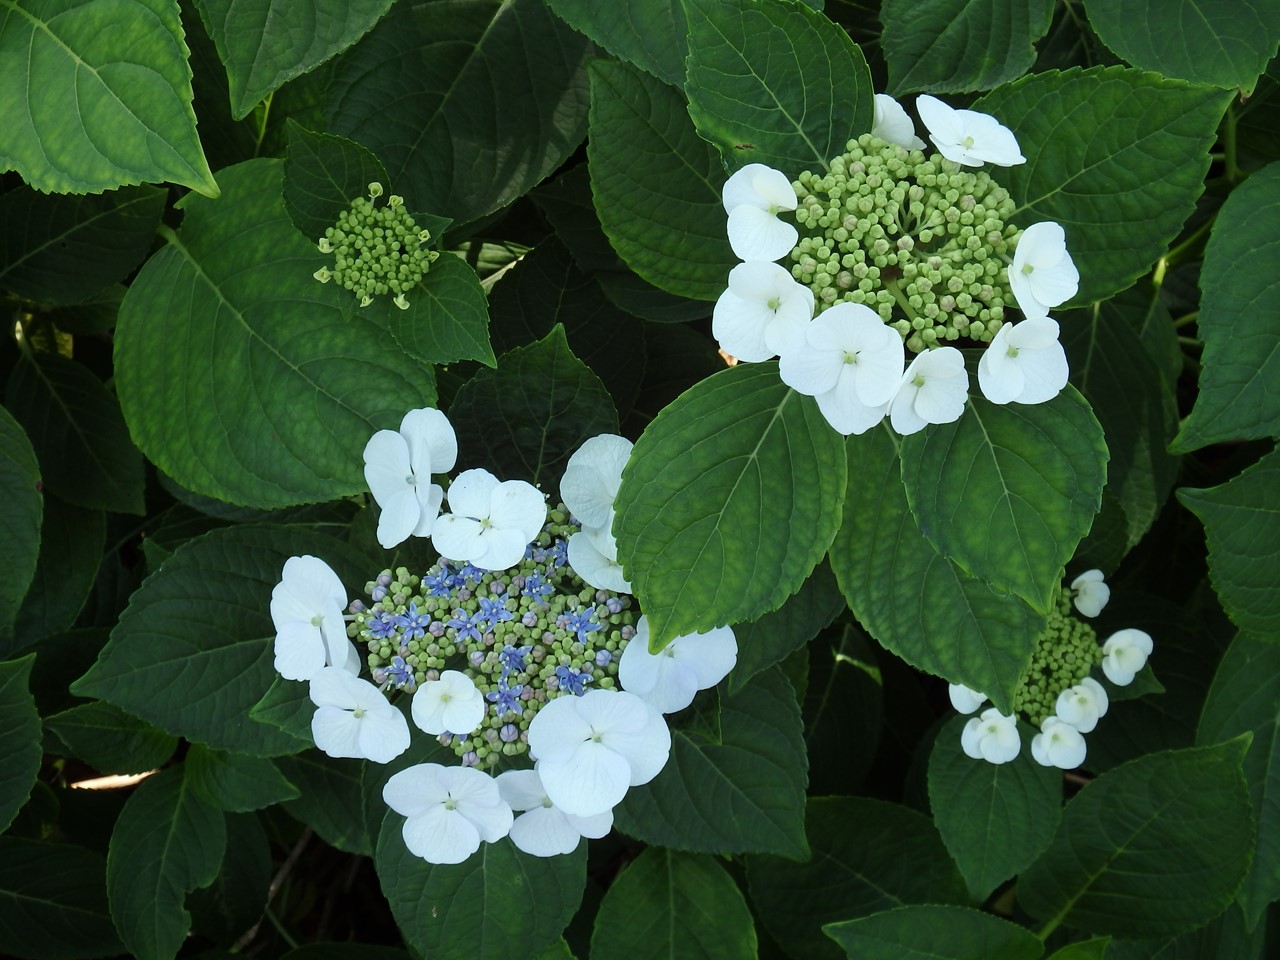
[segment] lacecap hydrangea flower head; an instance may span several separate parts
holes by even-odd
[[[713,331],[724,352],[740,361],[758,362],[779,356],[782,380],[797,391],[814,397],[831,426],[845,435],[863,433],[888,416],[895,431],[907,434],[960,418],[967,404],[969,381],[958,346],[985,348],[979,368],[978,388],[992,403],[1042,403],[1056,396],[1066,385],[1068,370],[1056,323],[1046,312],[1076,295],[1079,277],[1066,248],[1065,230],[1056,223],[1015,224],[1016,203],[984,165],[1004,167],[1026,162],[1013,133],[988,114],[953,107],[924,94],[914,104],[937,152],[929,152],[903,107],[883,94],[875,96],[875,125],[819,171],[781,171],[750,163],[728,178],[723,194],[730,244],[740,259],[713,311]],[[870,331],[871,320],[897,335],[895,344]]]
[[[1083,764],[1088,753],[1084,735],[1092,732],[1110,707],[1106,687],[1091,673],[1098,667],[1105,679],[1116,686],[1128,686],[1154,649],[1151,637],[1143,631],[1131,628],[1118,631],[1100,645],[1096,631],[1089,624],[1071,615],[1073,607],[1087,617],[1098,616],[1110,596],[1101,571],[1092,569],[1075,578],[1069,587],[1064,587],[1033,654],[1031,665],[1016,695],[1014,714],[1004,715],[992,707],[966,722],[960,744],[967,756],[998,764],[1013,760],[1020,754],[1022,725],[1034,730],[1030,753],[1040,765],[1073,769]],[[962,714],[973,714],[988,700],[985,694],[956,683],[949,686],[950,703]]]
[[[686,708],[697,691],[719,683],[737,659],[732,629],[678,639],[659,655],[648,652],[646,628],[621,572],[611,531],[615,499],[632,446],[625,438],[606,434],[589,440],[571,457],[560,486],[567,505],[548,506],[541,492],[525,481],[499,481],[481,467],[464,470],[445,488],[432,481],[456,465],[456,437],[443,412],[426,407],[406,414],[398,431],[379,431],[366,447],[366,467],[379,516],[379,541],[393,546],[409,536],[430,537],[441,558],[419,575],[404,567],[384,570],[365,584],[366,599],[351,601],[338,576],[318,557],[295,557],[287,562],[272,601],[278,667],[286,678],[309,681],[315,745],[330,755],[386,764],[409,748],[413,729],[434,737],[457,757],[457,765],[417,764],[395,774],[383,789],[386,803],[406,819],[401,830],[409,850],[433,863],[455,863],[508,836],[525,853],[548,857],[572,851],[582,839],[603,836],[612,827],[612,809],[629,789],[651,782],[667,762],[672,738],[663,714]]]

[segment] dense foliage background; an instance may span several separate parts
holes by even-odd
[[[1278,0],[614,0],[0,0],[0,363],[5,385],[0,421],[0,952],[20,957],[563,958],[667,957],[1254,958],[1280,953],[1280,581],[1280,316]],[[380,793],[391,772],[440,752],[420,743],[389,766],[326,757],[311,746],[306,688],[274,676],[269,598],[288,556],[321,555],[355,595],[383,567],[425,569],[435,557],[421,540],[383,551],[360,460],[370,434],[429,404],[446,410],[459,435],[459,461],[555,490],[568,457],[588,436],[617,431],[638,441],[618,498],[618,552],[659,642],[728,622],[738,629],[738,667],[673,721],[672,762],[618,806],[613,834],[546,861],[500,841],[458,866],[433,866],[408,854]],[[844,439],[766,363],[725,365],[708,320],[732,265],[720,187],[745,162],[814,170],[871,127],[875,91],[910,102],[921,91],[995,115],[1015,133],[1028,163],[992,173],[1031,220],[1063,223],[1082,282],[1058,317],[1072,382],[1051,404],[999,407],[974,394],[964,418],[903,438],[881,429]],[[966,758],[944,681],[967,684],[1009,709],[1063,579],[1098,567],[1114,591],[1097,631],[1139,626],[1156,640],[1149,668],[1113,702],[1078,771]],[[441,253],[404,310],[317,282],[322,231],[375,179],[402,197]]]

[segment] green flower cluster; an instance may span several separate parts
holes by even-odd
[[[374,603],[356,613],[347,634],[366,648],[375,683],[408,690],[438,677],[443,669],[457,669],[469,676],[488,702],[481,728],[467,736],[441,735],[441,742],[451,747],[464,763],[485,768],[527,751],[527,727],[542,705],[558,696],[617,687],[618,660],[635,631],[637,615],[630,597],[587,586],[567,564],[567,540],[579,527],[569,522],[569,511],[562,504],[549,512],[547,522],[519,565],[496,574],[441,559],[420,577],[403,568],[385,571],[365,588]]]
[[[315,273],[315,278],[325,283],[331,279],[360,297],[360,306],[369,306],[375,296],[391,293],[396,307],[407,309],[409,304],[406,294],[421,281],[431,263],[440,255],[425,248],[431,233],[419,229],[398,195],[390,195],[385,206],[375,209],[374,201],[384,193],[380,183],[369,183],[369,198],[360,197],[353,200],[350,209],[341,213],[335,226],[327,228],[318,245],[321,253],[335,253],[335,263],[332,272],[326,266]]]
[[[1007,222],[1017,208],[1010,195],[984,172],[972,171],[933,153],[930,157],[866,134],[849,143],[847,152],[831,160],[829,173],[804,172],[793,185],[799,202],[795,213],[801,238],[791,254],[793,276],[814,291],[817,312],[843,301],[865,304],[901,333],[909,350],[920,352],[942,342],[965,338],[988,343],[1003,323],[1004,307],[1014,303],[1005,272],[1020,230]]]
[[[1094,666],[1102,661],[1102,651],[1096,632],[1091,626],[1072,615],[1072,591],[1064,586],[1060,591],[1054,610],[1050,612],[1047,626],[1037,642],[1028,673],[1015,697],[1015,710],[1027,717],[1037,730],[1045,718],[1055,714],[1057,700],[1062,691],[1078,684],[1087,677]]]

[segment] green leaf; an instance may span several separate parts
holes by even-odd
[[[920,91],[951,93],[985,90],[1020,77],[1035,63],[1036,53],[1034,46],[1049,30],[1054,7],[1053,0],[884,0],[879,15],[884,24],[883,45],[889,72],[889,89],[896,95]]]
[[[126,276],[139,264],[153,241],[165,207],[166,191],[152,187],[137,187],[95,196],[46,195],[32,190],[14,189],[0,197],[0,222],[6,225],[0,240],[0,287],[27,299],[55,305],[83,303]]]
[[[768,853],[800,858],[808,854],[803,827],[807,762],[800,711],[790,684],[777,668],[755,676],[738,694],[720,697],[718,711],[708,706],[719,727],[689,725],[672,730],[671,757],[661,774],[646,786],[631,789],[614,812],[617,829],[650,843],[693,852]]]
[[[272,725],[295,738],[296,752],[314,745],[310,723],[316,708],[310,699],[308,684],[292,681],[276,676],[270,687],[260,700],[250,708],[249,715],[254,720]]]
[[[191,917],[183,905],[187,892],[212,883],[225,854],[226,832],[223,813],[200,800],[186,781],[181,766],[166,769],[142,782],[128,799],[113,830],[107,862],[106,883],[111,915],[122,941],[138,960],[173,960],[190,930]]]
[[[585,39],[568,28],[538,0],[465,0],[444,4],[418,1],[397,3],[380,23],[337,63],[328,93],[329,131],[366,145],[384,161],[396,192],[405,196],[411,207],[463,221],[473,221],[512,202],[560,166],[579,144],[586,128],[587,94],[584,62],[592,49]],[[421,109],[392,109],[395,103],[418,103]]]
[[[35,782],[41,763],[41,725],[34,700],[27,686],[35,656],[29,655],[19,660],[0,662],[0,768],[6,772],[0,783],[0,833],[6,830],[27,799]]]
[[[529,346],[516,348],[500,356],[496,370],[481,370],[460,388],[450,408],[450,418],[459,436],[459,463],[480,463],[503,479],[522,479],[537,484],[557,484],[568,459],[586,439],[601,433],[617,433],[617,418],[610,396],[596,376],[570,351],[563,327],[559,323],[544,338]]]
[[[116,397],[84,365],[55,354],[24,354],[5,389],[6,405],[34,440],[45,483],[51,493],[76,506],[140,515],[145,512],[143,460],[133,445]]]
[[[8,836],[0,838],[0,942],[15,955],[50,960],[81,960],[118,955],[123,950],[108,914],[104,860],[97,852],[67,843],[55,843]]]
[[[861,919],[825,925],[824,932],[843,947],[849,957],[859,960],[1035,960],[1042,955],[1043,945],[1039,938],[1024,928],[993,915],[959,906],[923,905],[903,907]]]
[[[299,796],[282,804],[282,809],[311,828],[330,845],[351,854],[372,856],[374,847],[363,820],[362,767],[368,765],[347,759],[330,758],[316,750],[309,750],[296,756],[282,757],[276,761],[280,771],[299,790]]]
[[[561,19],[618,58],[646,71],[665,83],[678,88],[684,85],[688,26],[681,0],[621,0],[605,5],[589,0],[548,0],[548,4]]]
[[[746,866],[751,895],[766,929],[797,960],[826,960],[840,957],[840,951],[822,932],[823,925],[909,904],[968,902],[964,884],[928,817],[905,807],[869,798],[810,798],[805,825],[813,858],[801,864],[772,857],[750,857]]]
[[[1121,67],[1098,67],[1032,75],[993,91],[975,104],[974,109],[991,113],[1014,132],[1028,163],[999,171],[998,179],[1020,206],[1012,221],[1024,227],[1047,219],[1065,227],[1067,247],[1080,274],[1080,288],[1072,304],[1094,303],[1123,289],[1147,271],[1177,235],[1203,189],[1217,127],[1230,97],[1222,92]]]
[[[1275,576],[1280,548],[1280,453],[1274,450],[1229,482],[1209,489],[1180,488],[1177,493],[1180,502],[1198,516],[1205,526],[1209,552],[1209,575],[1225,611],[1241,630],[1259,639],[1280,641],[1280,586]]]
[[[46,315],[61,331],[75,335],[90,336],[107,332],[115,326],[119,308],[127,289],[123,284],[113,284],[83,303],[51,310]]]
[[[715,300],[724,292],[728,271],[738,262],[729,245],[721,191],[726,177],[718,153],[700,137],[689,118],[684,97],[675,89],[626,64],[598,59],[590,66],[591,86],[588,156],[596,212],[613,248],[638,275],[663,290],[693,299]]]
[[[493,289],[489,301],[494,349],[503,352],[545,337],[557,323],[563,323],[570,350],[597,375],[608,390],[621,413],[636,400],[645,372],[646,338],[643,323],[609,301],[596,279],[579,270],[566,246],[557,237],[548,237],[522,257]]]
[[[0,408],[0,497],[6,508],[0,512],[0,641],[13,636],[14,622],[37,566],[43,509],[38,460],[23,429],[7,410]]]
[[[1280,44],[1280,5],[1274,0],[1130,0],[1120,3],[1109,0],[1084,0],[1090,24],[1110,50],[1136,67],[1183,79],[1226,88],[1240,88],[1246,97],[1251,91]]]
[[[651,643],[661,646],[677,636],[754,618],[777,608],[798,589],[824,555],[839,525],[846,469],[843,439],[830,428],[811,399],[795,393],[779,380],[773,362],[734,366],[696,384],[661,411],[643,432],[625,469],[616,502],[618,555],[651,624]]]
[[[389,810],[379,835],[375,862],[381,886],[408,946],[424,956],[464,956],[480,960],[509,960],[513,957],[534,955],[557,939],[579,907],[585,882],[586,844],[581,844],[573,854],[548,858],[533,857],[517,850],[509,839],[481,845],[479,851],[460,865],[432,865],[408,852],[400,830],[405,819]],[[530,892],[536,892],[536,909],[530,909]]]
[[[803,647],[836,618],[845,606],[839,586],[828,565],[820,564],[797,592],[778,609],[751,622],[736,624],[734,628],[738,647],[738,659],[728,678],[727,690],[731,695],[740,692],[753,677]]]
[[[1236,637],[1220,663],[1204,705],[1197,734],[1197,742],[1210,745],[1251,731],[1253,741],[1243,763],[1256,823],[1255,853],[1251,868],[1237,899],[1250,929],[1258,927],[1268,904],[1280,898],[1280,691],[1280,644],[1262,642],[1242,634]]]
[[[144,265],[121,307],[115,346],[118,395],[135,442],[159,468],[190,490],[233,503],[268,508],[333,499],[366,490],[360,451],[375,430],[397,426],[405,410],[436,402],[431,373],[387,345],[386,332],[353,312],[349,293],[311,277],[323,260],[315,246],[295,232],[280,199],[281,162],[257,159],[219,172],[226,192],[218,203],[188,196],[183,231]]]
[[[1066,806],[1059,830],[1047,852],[1019,878],[1018,899],[1025,911],[1054,927],[1060,921],[1101,934],[1130,937],[1175,935],[1201,926],[1223,911],[1235,895],[1248,871],[1254,835],[1247,788],[1241,766],[1248,744],[1247,738],[1239,738],[1217,746],[1153,753],[1109,771],[1083,788]]]
[[[237,120],[245,118],[257,104],[289,80],[307,72],[351,45],[368,31],[390,7],[393,0],[253,0],[249,3],[232,0],[196,0],[196,5],[227,69],[232,115]]]
[[[0,129],[6,130],[6,154],[0,154],[0,171],[14,170],[41,192],[96,193],[122,185],[171,181],[215,198],[219,191],[202,152],[196,132],[186,48],[176,0],[120,0],[109,5],[86,0],[3,0],[0,4],[0,90],[25,91],[25,95],[8,97],[0,106]]]
[[[1236,960],[1269,960],[1269,953],[1265,951],[1266,928],[1263,924],[1248,932],[1239,905],[1232,905],[1226,912],[1207,925],[1175,938],[1157,938],[1140,940],[1118,939],[1112,941],[1105,954],[1106,960],[1204,960],[1209,957]]]
[[[135,592],[94,666],[71,687],[77,695],[106,700],[174,734],[217,748],[268,757],[297,750],[298,740],[270,725],[252,720],[248,713],[277,678],[273,666],[275,629],[269,614],[269,600],[285,561],[291,556],[309,554],[323,558],[350,584],[367,575],[360,555],[340,541],[288,527],[246,526],[217,529],[180,547],[166,563]]]
[[[788,2],[755,3],[750,0],[684,0],[690,26],[686,92],[691,116],[700,134],[719,149],[731,168],[758,161],[796,177],[804,170],[825,169],[829,159],[844,151],[849,140],[870,131],[873,120],[873,84],[865,58],[844,29],[803,4]]]
[[[902,439],[902,476],[907,498],[920,529],[941,554],[955,561],[965,572],[1026,600],[1034,609],[1047,614],[1057,599],[1063,568],[1090,527],[1100,507],[1108,456],[1101,429],[1088,404],[1070,385],[1052,401],[1034,405],[995,405],[978,396],[971,397],[968,411],[955,423],[938,425]]]
[[[193,916],[193,931],[225,945],[233,945],[262,918],[274,869],[268,838],[257,817],[251,814],[239,815],[226,816],[227,843],[223,860],[211,885],[193,892],[186,903]]]
[[[52,735],[71,751],[71,755],[79,758],[103,774],[139,774],[156,769],[172,757],[177,747],[176,738],[108,703],[92,702],[79,705],[44,719],[45,735]]]
[[[1138,335],[1138,323],[1151,309],[1150,301],[1121,295],[1092,309],[1061,317],[1061,340],[1069,362],[1072,383],[1080,390],[1100,422],[1110,456],[1106,493],[1114,495],[1125,516],[1125,552],[1145,536],[1164,505],[1176,479],[1178,461],[1165,451],[1177,427],[1178,414],[1173,384],[1169,383]]]
[[[1069,944],[1054,952],[1047,960],[1103,960],[1108,954],[1108,948],[1112,941],[1110,937],[1101,937]]]
[[[93,587],[103,555],[106,533],[105,512],[72,506],[51,495],[44,495],[44,509],[40,532],[40,550],[35,573],[14,625],[12,643],[7,644],[0,638],[0,657],[20,650],[54,634],[67,630],[73,625]]]
[[[406,951],[398,948],[373,946],[367,943],[344,943],[308,944],[290,951],[282,956],[280,960],[411,960],[411,955]]]
[[[591,960],[643,960],[679,957],[700,960],[753,960],[757,955],[757,940],[752,916],[739,889],[727,871],[712,858],[653,848],[644,851],[613,881],[601,902],[591,937]]]
[[[286,210],[294,226],[310,240],[317,241],[324,236],[324,231],[337,223],[340,214],[350,209],[353,200],[365,196],[372,181],[388,185],[387,173],[381,162],[371,151],[351,140],[309,130],[291,118],[286,123],[288,142],[284,160],[282,193]]]
[[[883,428],[848,440],[849,462],[858,466],[850,470],[844,521],[830,550],[830,563],[852,611],[871,636],[892,653],[917,668],[986,693],[1001,710],[1012,713],[1014,695],[1046,620],[1018,598],[993,591],[987,584],[969,576],[939,554],[921,532],[909,508],[901,479],[896,436]]]
[[[887,694],[895,706],[885,718],[886,680],[874,642],[852,623],[843,623],[838,630],[827,631],[800,652],[784,661],[782,666],[798,689],[803,686],[802,712],[805,723],[805,744],[810,757],[839,757],[839,763],[814,763],[809,770],[809,796],[857,795],[877,756],[888,725],[888,737],[896,746],[910,736],[898,729],[896,711],[913,712],[910,700],[901,699],[892,688]],[[905,666],[885,657],[897,677],[910,676],[909,684],[917,684],[916,676]],[[798,682],[791,670],[804,669],[804,683]],[[851,729],[859,733],[851,739]]]
[[[387,312],[389,329],[397,344],[411,357],[424,364],[446,364],[471,358],[492,367],[496,363],[488,332],[489,315],[485,292],[474,271],[458,257],[444,255],[434,262],[419,285],[408,293],[409,307],[406,311],[384,303],[381,308]]]
[[[1050,845],[1058,825],[1062,802],[1062,774],[1057,768],[1040,766],[1025,749],[1013,762],[998,765],[974,760],[963,753],[959,743],[967,717],[954,717],[939,731],[928,762],[928,785],[931,808],[942,839],[960,869],[975,900],[984,900],[997,886],[1030,865]]]
[[[1280,331],[1266,319],[1280,292],[1280,248],[1274,243],[1271,230],[1280,211],[1280,163],[1273,163],[1254,174],[1230,194],[1219,212],[1206,247],[1201,272],[1201,308],[1197,320],[1199,335],[1205,343],[1198,394],[1191,412],[1172,446],[1183,453],[1213,443],[1247,438],[1280,437],[1280,397],[1274,387],[1280,372]]]
[[[197,743],[192,745],[185,759],[186,778],[190,786],[202,800],[214,807],[229,812],[248,812],[296,798],[300,795],[299,789],[287,780],[274,763],[268,759],[214,750]]]

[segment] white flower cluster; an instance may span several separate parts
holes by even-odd
[[[664,715],[688,707],[697,691],[719,684],[736,662],[737,645],[730,627],[678,638],[657,655],[648,652],[649,623],[641,616],[634,640],[622,649],[617,678],[626,689],[562,689],[528,722],[528,753],[533,769],[508,769],[494,777],[472,766],[414,765],[391,776],[383,791],[384,802],[404,817],[403,836],[409,851],[433,863],[459,863],[485,843],[509,836],[519,849],[537,857],[572,852],[582,837],[598,838],[612,829],[613,809],[631,787],[648,783],[665,767],[672,741]],[[453,468],[457,450],[453,428],[440,411],[428,408],[407,413],[398,432],[378,431],[365,448],[366,477],[381,511],[378,540],[388,548],[411,536],[430,536],[442,557],[488,571],[504,570],[522,561],[548,513],[542,494],[526,482],[501,482],[482,469],[462,472],[445,493],[430,477]],[[348,596],[338,576],[319,558],[304,555],[287,560],[272,597],[276,668],[285,679],[307,681],[316,710],[310,727],[317,747],[328,755],[388,763],[410,747],[410,728],[403,712],[387,698],[388,681],[379,687],[360,677],[360,656],[346,634]],[[562,482],[562,496],[583,527],[568,542],[569,564],[582,580],[601,590],[626,590],[611,531],[616,495],[632,444],[620,436],[604,435],[587,440],[571,459]],[[440,738],[470,736],[486,717],[486,700],[470,676],[460,670],[444,670],[414,686],[408,712],[415,727]],[[455,512],[438,515],[445,501]]]
[[[1038,764],[1071,770],[1081,766],[1087,754],[1083,734],[1092,732],[1110,707],[1106,689],[1096,680],[1088,676],[1059,693],[1052,714],[1043,718],[1031,744],[1031,754]],[[961,746],[967,756],[1002,765],[1016,758],[1022,749],[1017,714],[1004,715],[997,708],[989,708],[967,722],[961,734]],[[1152,637],[1143,631],[1130,628],[1113,633],[1102,646],[1101,668],[1108,681],[1118,686],[1127,686],[1144,666],[1153,648]],[[1072,601],[1078,611],[1088,617],[1098,616],[1111,594],[1100,570],[1090,570],[1075,578],[1071,585]],[[959,684],[949,684],[949,696],[954,709],[963,714],[975,713],[987,700],[986,695]]]
[[[713,333],[724,352],[740,361],[757,362],[778,356],[780,379],[794,390],[813,397],[831,426],[844,435],[861,434],[887,417],[898,434],[913,434],[929,423],[950,423],[961,417],[968,397],[969,381],[962,354],[952,346],[937,346],[918,354],[904,370],[904,341],[871,307],[843,301],[815,315],[815,293],[776,261],[790,253],[798,241],[797,229],[777,215],[797,209],[797,192],[787,174],[754,162],[733,173],[722,189],[730,246],[743,262],[734,267],[713,312]],[[979,361],[978,381],[985,398],[994,403],[1042,403],[1055,397],[1067,383],[1068,368],[1056,321],[1048,317],[1048,309],[1068,301],[1078,289],[1078,273],[1067,251],[1062,226],[1043,221],[1023,230],[1007,269],[1010,287],[1026,319],[1000,327]],[[1025,162],[1012,132],[984,113],[953,109],[934,97],[921,95],[915,104],[937,150],[955,166],[1012,165]],[[876,94],[874,136],[911,151],[925,148],[905,110],[890,97]]]

